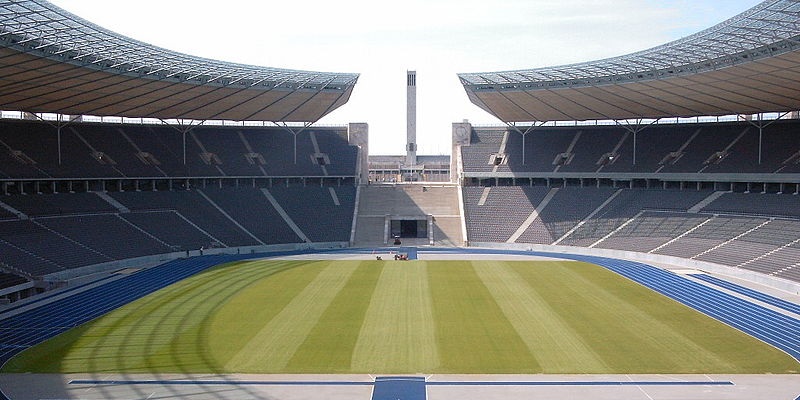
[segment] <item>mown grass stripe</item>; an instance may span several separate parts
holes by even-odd
[[[291,267],[283,263],[272,263],[259,267],[250,263],[222,265],[162,289],[150,295],[128,304],[99,319],[64,333],[29,350],[11,361],[7,366],[19,371],[37,370],[42,372],[59,373],[114,371],[127,372],[159,372],[169,369],[175,372],[215,370],[216,366],[208,358],[208,348],[202,345],[206,343],[190,333],[198,330],[204,316],[213,315],[226,298],[235,294],[253,282],[273,273]],[[176,347],[176,340],[191,343],[191,351],[182,351],[181,345]]]
[[[602,371],[608,369],[603,360],[581,336],[559,315],[566,310],[555,308],[533,287],[520,278],[519,274],[511,268],[509,262],[482,261],[473,263],[474,269],[495,299],[505,315],[535,357],[545,373],[573,373],[583,371]]]
[[[356,266],[351,264],[338,264],[329,262],[319,262],[325,265],[313,281],[297,293],[295,288],[284,288],[297,294],[281,311],[265,324],[255,336],[242,346],[239,352],[234,355],[226,365],[229,369],[237,371],[259,371],[282,372],[297,349],[303,342],[320,317],[345,284],[352,273],[356,270]]]
[[[705,373],[733,371],[753,360],[752,353],[734,350],[747,348],[746,342],[751,341],[744,334],[677,303],[667,297],[653,294],[650,290],[629,280],[620,280],[618,275],[606,269],[586,263],[565,263],[559,268],[545,269],[528,267],[520,264],[514,266],[522,278],[541,287],[558,287],[558,294],[553,296],[561,307],[572,311],[562,314],[563,318],[581,334],[613,369],[608,373],[619,373],[634,370],[644,373],[671,371],[683,373]]]
[[[287,365],[286,371],[294,373],[305,373],[323,370],[335,373],[346,373],[353,372],[351,365],[352,354],[362,326],[369,304],[366,300],[372,297],[379,278],[381,274],[383,262],[374,261],[355,261],[358,266],[347,282],[330,304]]]
[[[182,315],[182,325],[188,325],[184,329],[171,335],[173,338],[169,346],[151,354],[148,358],[148,370],[163,370],[164,366],[175,365],[184,373],[196,373],[206,371],[220,373],[224,371],[222,364],[213,357],[212,351],[216,342],[209,335],[214,318],[225,304],[254,283],[276,274],[293,269],[301,264],[286,261],[274,263],[262,262],[250,263],[246,262],[229,265],[227,270],[214,271],[206,279],[206,283],[193,294],[186,296],[197,302],[200,298],[200,303],[192,310],[178,309],[176,315]],[[163,324],[158,324],[160,330]],[[202,301],[204,297],[209,301]],[[157,337],[161,335],[151,335]]]
[[[540,365],[484,281],[469,261],[310,261],[260,260],[214,268],[175,284],[23,352],[6,365],[4,372],[134,373],[272,373],[295,372],[322,373],[540,373],[553,371]],[[484,268],[487,274],[509,269],[517,274],[517,284],[500,283],[509,301],[532,289],[600,356],[613,373],[798,373],[798,362],[780,351],[607,270],[587,263],[498,262],[499,268]],[[303,308],[290,313],[285,323],[305,326],[296,335],[282,334],[270,345],[278,349],[287,343],[297,348],[283,365],[269,365],[272,355],[248,344],[293,302],[319,302],[316,314]],[[304,292],[314,282],[337,267],[341,288],[336,292],[335,286]],[[267,362],[243,368],[230,362],[241,351],[252,351]],[[326,303],[318,298],[319,290],[328,291]],[[571,371],[594,372],[579,364]],[[562,349],[553,347],[551,357],[563,355]],[[314,321],[300,321],[309,314]]]
[[[351,364],[353,371],[376,373],[410,373],[434,370],[439,364],[438,350],[436,345],[435,328],[425,261],[384,261],[384,267],[371,298],[359,336],[353,351]]]
[[[448,373],[541,373],[542,369],[481,280],[476,274],[469,261],[451,261],[432,264],[428,267],[436,325],[436,336],[441,362],[439,369],[431,372]]]

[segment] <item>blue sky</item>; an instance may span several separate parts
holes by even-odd
[[[649,48],[700,31],[760,3],[756,0],[408,0],[392,2],[369,0],[287,0],[273,1],[232,0],[217,2],[139,0],[134,2],[99,0],[50,0],[57,5],[96,24],[144,42],[185,53],[214,59],[283,68],[361,73],[350,102],[323,119],[319,124],[340,124],[366,121],[370,127],[370,150],[372,154],[402,154],[405,141],[405,70],[417,70],[418,134],[419,154],[450,154],[450,123],[467,119],[476,124],[498,124],[502,123],[469,102],[455,73],[509,70],[559,65],[611,57]]]

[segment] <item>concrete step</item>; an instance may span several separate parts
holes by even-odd
[[[461,220],[458,201],[458,186],[425,186],[417,184],[399,185],[372,185],[362,186],[360,190],[359,208],[354,241],[354,246],[384,245],[385,219],[387,215],[398,218],[421,219],[431,215],[434,221],[433,231],[434,241],[437,245],[450,246],[463,246],[463,239],[461,233]],[[416,240],[419,245],[430,244],[425,240]]]
[[[354,245],[359,247],[370,246],[382,246],[384,243],[384,237],[385,217],[367,217],[359,216],[357,220],[355,240],[354,241]]]
[[[434,244],[437,246],[455,246],[459,247],[464,245],[464,240],[462,236],[461,221],[461,217],[455,217],[451,218],[447,217],[438,217],[434,222]]]

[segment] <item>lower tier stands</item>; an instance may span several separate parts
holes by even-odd
[[[349,242],[355,204],[356,188],[352,186],[330,187],[308,187],[304,188],[292,187],[276,187],[269,188],[269,193],[282,205],[284,210],[312,242],[336,241]]]
[[[24,277],[20,276],[16,274],[4,272],[0,271],[0,289],[7,288],[27,283],[30,281]]]
[[[736,213],[761,214],[767,216],[771,216],[800,217],[800,198],[797,196],[784,196],[768,194],[742,193],[725,193],[702,209],[708,212],[729,212]]]
[[[494,187],[490,188],[472,187],[464,188],[465,213],[468,217],[467,234],[471,241],[486,242],[506,242],[545,197],[550,189],[543,187],[527,187],[511,186],[509,187]],[[476,223],[468,223],[473,220]]]
[[[355,187],[282,187],[267,188],[211,188],[176,191],[140,191],[105,193],[92,192],[40,195],[13,195],[0,198],[0,205],[22,214],[8,212],[0,218],[0,264],[34,277],[84,266],[141,256],[214,247],[235,247],[309,242],[348,242],[355,205]]]
[[[614,189],[600,189],[588,191],[577,188],[558,188],[548,205],[539,211],[538,216],[519,238],[524,241],[532,243],[549,244],[559,239],[607,200],[614,194]],[[579,197],[581,201],[572,201]]]
[[[589,188],[505,187],[464,187],[463,192],[468,241],[473,242],[493,242],[554,244],[622,250],[673,256],[742,268],[800,282],[800,197],[791,194],[727,193],[708,191]],[[535,192],[539,196],[524,196]]]
[[[225,247],[259,245],[257,241],[237,226],[235,221],[229,218],[205,197],[202,192],[195,190],[185,191],[138,191],[110,193],[111,197],[132,211],[157,211],[172,210],[184,217],[198,230],[204,233],[209,237],[206,246],[212,243]]]

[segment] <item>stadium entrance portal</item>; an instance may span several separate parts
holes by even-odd
[[[384,243],[389,244],[395,243],[399,240],[403,245],[427,245],[432,243],[433,239],[433,220],[431,215],[426,216],[386,216]]]
[[[392,220],[391,225],[391,234],[393,238],[425,238],[428,236],[427,231],[427,219],[421,219],[419,220]]]

